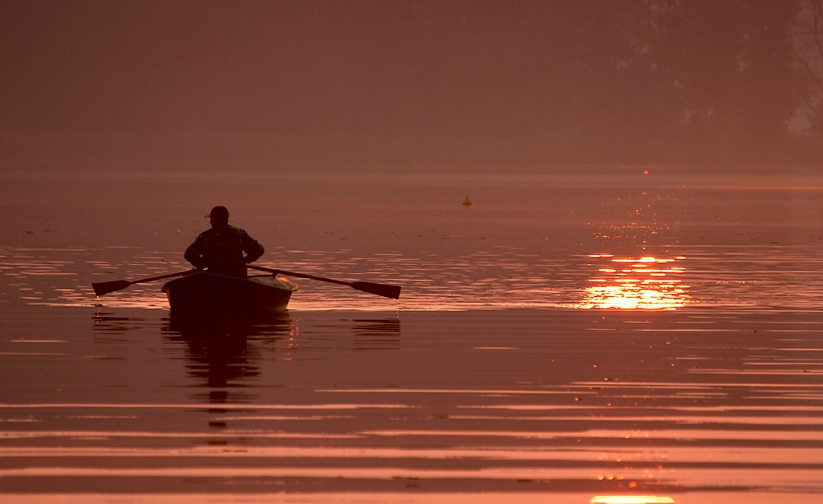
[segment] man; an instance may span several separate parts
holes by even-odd
[[[185,251],[184,258],[197,268],[205,268],[212,273],[243,278],[247,276],[246,265],[256,260],[264,254],[264,247],[252,238],[244,230],[228,225],[229,211],[223,206],[215,206],[209,214],[211,229],[203,231]]]

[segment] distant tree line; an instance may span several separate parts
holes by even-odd
[[[569,109],[568,123],[579,127],[579,139],[590,138],[605,153],[622,153],[622,157],[685,161],[764,162],[820,162],[823,155],[823,0],[629,0],[600,2],[569,2],[572,18],[579,16],[579,32],[571,84],[572,104],[588,101],[596,105]]]

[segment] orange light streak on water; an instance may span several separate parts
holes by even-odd
[[[598,269],[599,274],[589,280],[591,285],[584,290],[584,299],[578,303],[578,308],[616,309],[633,310],[639,309],[650,310],[675,310],[683,307],[689,302],[688,285],[683,284],[681,279],[675,278],[685,273],[685,268],[671,264],[685,258],[681,256],[674,258],[659,258],[651,256],[645,256],[638,258],[617,258],[609,254],[593,254],[588,257],[595,259],[607,259],[613,264]]]
[[[590,500],[590,503],[609,504],[646,504],[669,503],[674,503],[675,501],[668,497],[646,496],[596,496]]]

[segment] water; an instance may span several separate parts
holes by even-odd
[[[726,177],[644,166],[553,175],[481,175],[305,173],[300,176],[6,173],[1,188],[4,222],[0,235],[0,315],[0,489],[6,502],[50,501],[381,502],[619,502],[801,502],[819,502],[823,491],[823,332],[821,265],[823,179],[807,174]],[[261,265],[336,278],[403,285],[399,302],[345,288],[301,279],[288,313],[244,322],[218,320],[203,326],[171,318],[157,283],[142,284],[96,299],[91,282],[141,278],[187,269],[180,252],[207,223],[203,216],[214,203],[229,206],[233,220],[267,246]],[[467,192],[475,205],[460,206]]]

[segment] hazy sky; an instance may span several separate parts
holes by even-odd
[[[188,129],[279,132],[288,134],[369,133],[425,134],[431,130],[498,131],[500,121],[521,122],[538,101],[552,100],[539,94],[540,81],[551,78],[551,64],[560,20],[539,16],[548,10],[535,3],[480,2],[242,1],[153,1],[123,2],[109,1],[48,1],[2,2],[0,36],[6,77],[2,80],[2,127],[120,129],[144,131]]]
[[[641,1],[405,1],[115,1],[0,1],[0,59],[4,68],[0,86],[0,130],[24,134],[21,140],[5,140],[3,145],[32,142],[31,136],[56,132],[90,135],[92,145],[101,134],[169,136],[185,134],[231,134],[248,144],[250,138],[337,139],[337,149],[350,138],[366,139],[371,149],[413,154],[415,144],[444,154],[454,147],[450,160],[476,148],[500,161],[534,149],[534,158],[573,159],[581,154],[615,160],[643,150],[646,133],[665,131],[661,124],[700,115],[678,109],[686,105],[665,94],[680,84],[672,75],[620,74],[618,66],[636,63],[638,55],[624,33],[644,30]],[[660,134],[663,140],[676,146],[677,138]],[[721,108],[710,103],[703,108],[714,114]]]

